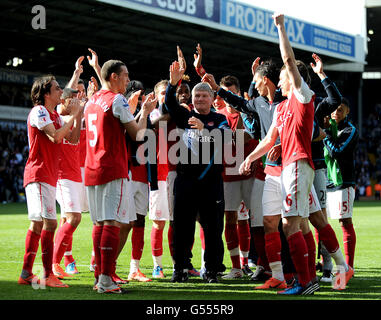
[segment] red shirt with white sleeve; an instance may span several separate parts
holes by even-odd
[[[61,152],[61,144],[56,144],[50,140],[43,130],[44,127],[52,123],[57,130],[62,127],[63,123],[59,115],[56,111],[50,112],[43,105],[39,105],[33,107],[28,116],[27,123],[29,150],[29,154],[24,173],[24,187],[33,182],[43,182],[55,187],[58,179],[59,161],[58,162]]]
[[[278,130],[282,148],[282,168],[300,159],[306,159],[313,170],[314,168],[311,152],[311,143],[313,131],[314,107],[313,103],[315,98],[315,95],[302,78],[301,88],[298,90],[294,89],[290,98],[285,100],[278,105],[273,123]]]
[[[92,96],[85,106],[86,140],[85,182],[85,186],[101,185],[120,178],[128,178],[128,158],[125,137],[125,131],[123,124],[131,121],[135,121],[133,116],[130,111],[130,108],[126,99],[122,94],[114,93],[111,91],[102,89]]]

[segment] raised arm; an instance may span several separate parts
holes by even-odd
[[[92,66],[102,86],[101,68],[98,61],[98,57],[95,51],[89,48],[88,49],[91,53],[92,55],[90,59],[90,56],[87,56],[88,61],[90,66]]]
[[[170,80],[168,86],[166,90],[165,100],[165,104],[171,117],[175,122],[178,127],[183,128],[187,127],[188,120],[190,116],[190,112],[185,108],[181,106],[176,98],[176,88],[178,83],[182,78],[185,71],[180,65],[179,61],[174,61],[170,67]]]
[[[227,91],[220,87],[216,82],[213,75],[208,73],[203,76],[202,81],[208,83],[215,92],[235,109],[239,111],[244,113],[251,114],[256,111],[254,100],[247,100],[244,98],[229,91]]]
[[[78,85],[78,81],[83,71],[82,61],[84,60],[84,56],[82,56],[78,58],[75,64],[75,69],[73,73],[72,77],[66,86],[66,87],[71,88],[76,90]]]
[[[205,74],[206,72],[201,63],[202,61],[202,49],[199,43],[198,42],[196,49],[197,55],[195,52],[194,57],[194,62],[193,64],[198,75],[202,78]]]
[[[286,32],[284,20],[284,14],[274,14],[273,17],[274,23],[278,30],[280,51],[282,60],[286,68],[289,79],[292,85],[295,89],[299,90],[301,86],[301,76],[298,70],[294,54]]]
[[[328,78],[324,71],[323,67],[323,63],[321,59],[317,54],[313,53],[312,56],[315,62],[310,64],[314,72],[320,79],[325,91],[327,96],[319,101],[315,100],[315,117],[318,121],[321,127],[325,118],[324,117],[331,114],[341,104],[342,96],[334,82]]]

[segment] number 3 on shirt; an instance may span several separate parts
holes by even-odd
[[[95,146],[97,142],[97,129],[94,123],[97,119],[97,114],[95,113],[92,113],[88,114],[88,117],[89,131],[93,132],[93,138],[91,139],[89,139],[89,143],[90,147],[95,147]]]

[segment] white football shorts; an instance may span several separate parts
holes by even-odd
[[[344,189],[343,189],[330,192],[329,190],[327,193],[327,213],[329,218],[334,219],[339,219],[352,218],[353,214],[353,206],[355,195],[355,191],[353,187],[349,187]]]
[[[320,203],[318,198],[313,184],[312,184],[310,193],[309,194],[309,214],[322,210],[321,209]]]
[[[42,221],[43,218],[48,219],[57,219],[56,212],[56,188],[47,183],[39,182],[35,182],[33,183],[29,183],[25,188],[28,212],[28,219],[32,221]]]
[[[66,218],[65,212],[81,213],[81,193],[82,183],[73,181],[66,179],[60,179],[57,181],[56,192],[56,199],[60,206],[61,218]]]
[[[249,215],[249,210],[245,204],[244,201],[241,201],[239,208],[237,212],[237,219],[238,221],[243,220],[248,220],[250,216]]]
[[[305,159],[300,159],[284,167],[281,174],[282,194],[282,217],[299,216],[305,218],[309,217],[309,195],[313,183],[314,175],[314,171]]]
[[[114,220],[118,222],[127,224],[136,219],[136,215],[132,192],[130,183],[127,178],[113,180],[103,185],[89,186],[86,187],[89,203],[90,215],[93,223],[107,220]]]
[[[136,213],[142,215],[146,216],[148,211],[149,193],[149,188],[147,183],[145,183],[137,181],[131,181],[131,187],[133,191],[133,196],[135,205]]]
[[[327,193],[326,186],[327,182],[326,173],[326,168],[323,168],[315,170],[315,175],[313,184],[320,204],[320,206],[322,209],[326,208],[326,201]]]
[[[224,182],[224,191],[225,207],[225,211],[236,211],[240,208],[241,202],[243,200],[247,208],[251,208],[251,201],[252,191],[254,183],[255,178],[250,178],[248,179],[228,182]]]
[[[282,197],[281,184],[281,180],[280,176],[274,176],[267,174],[265,180],[263,189],[262,202],[262,208],[263,216],[267,216],[282,215]]]
[[[155,191],[150,190],[149,195],[149,219],[152,220],[165,221],[169,221],[170,217],[169,207],[168,192],[169,187],[167,181],[158,181],[158,190],[153,190]]]

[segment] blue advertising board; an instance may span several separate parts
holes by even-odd
[[[255,7],[238,1],[230,0],[97,0],[99,1],[113,4],[133,9],[164,16],[206,26],[224,31],[232,32],[267,41],[278,42],[278,34],[272,18],[273,12],[265,9]],[[346,60],[364,62],[364,49],[360,47],[356,48],[356,37],[351,35],[333,30],[290,17],[286,16],[285,21],[286,30],[290,41],[293,46],[306,50],[318,52],[342,58]],[[362,46],[361,41],[357,41],[357,45]]]
[[[331,30],[289,17],[285,17],[285,26],[290,42],[302,45],[321,49],[347,56],[355,57],[355,37],[350,35],[345,34]],[[224,25],[276,39],[278,38],[278,34],[272,18],[274,12],[258,8],[234,1],[228,0],[221,0],[220,23]]]
[[[129,5],[137,5],[142,8],[146,7],[147,9],[150,8],[162,10],[165,10],[168,17],[168,13],[172,12],[172,13],[185,15],[191,17],[198,18],[215,22],[219,23],[220,17],[219,19],[220,0],[105,0],[101,2],[106,2],[133,8]]]

